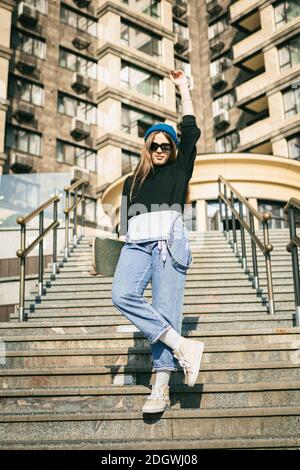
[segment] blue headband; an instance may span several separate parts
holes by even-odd
[[[145,142],[150,133],[158,131],[162,131],[167,133],[172,139],[175,142],[176,146],[176,148],[179,144],[179,142],[177,138],[176,132],[172,126],[167,124],[162,123],[156,124],[147,129],[147,130],[144,135]]]

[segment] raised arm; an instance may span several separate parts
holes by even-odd
[[[181,137],[178,149],[178,157],[188,173],[188,176],[191,177],[196,156],[196,144],[201,135],[201,131],[197,124],[192,101],[189,89],[187,78],[182,70],[172,70],[170,73],[170,78],[173,83],[178,86],[181,95],[182,105],[182,116],[183,114],[181,125]]]

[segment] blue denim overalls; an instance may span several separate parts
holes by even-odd
[[[112,287],[112,301],[116,308],[130,320],[150,341],[152,353],[152,363],[155,370],[177,370],[178,363],[171,350],[165,343],[159,341],[159,337],[172,326],[181,335],[183,301],[186,272],[193,262],[193,258],[189,244],[188,233],[183,220],[182,214],[176,211],[164,211],[164,222],[161,226],[151,227],[145,230],[145,223],[139,230],[134,221],[159,220],[154,216],[144,217],[138,216],[130,225],[126,235],[126,242],[122,249],[114,275]],[[150,280],[152,284],[152,305],[142,296]]]

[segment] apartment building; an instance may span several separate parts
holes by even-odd
[[[240,0],[236,1],[214,0],[188,1],[188,35],[190,39],[189,54],[192,76],[192,94],[198,124],[201,128],[202,134],[197,146],[198,154],[191,183],[192,208],[187,220],[189,230],[217,230],[219,226],[217,178],[220,173],[229,180],[259,211],[269,210],[273,215],[272,228],[283,228],[286,223],[275,218],[283,216],[283,208],[289,197],[300,197],[300,117],[299,113],[300,99],[300,3],[296,0]],[[110,186],[103,195],[103,201],[116,204],[116,221],[118,217],[119,196],[123,178]]]
[[[7,174],[31,172],[59,172],[70,171],[73,177],[85,177],[89,182],[88,219],[102,227],[116,229],[118,225],[121,189],[124,178],[134,169],[138,161],[145,131],[151,125],[161,121],[174,125],[180,137],[181,106],[179,93],[169,79],[169,69],[182,67],[188,76],[198,124],[203,132],[197,146],[198,153],[191,185],[191,210],[186,219],[190,230],[218,230],[217,177],[222,173],[260,210],[269,210],[275,215],[282,215],[283,204],[292,196],[299,197],[300,143],[300,8],[298,0],[206,0],[183,1],[179,0],[144,1],[130,0],[69,0],[53,2],[45,0],[27,0],[20,2],[0,0],[0,15],[4,26],[0,32],[0,150],[1,171]],[[109,215],[102,210],[104,204],[115,208]],[[274,221],[274,227],[284,224]]]

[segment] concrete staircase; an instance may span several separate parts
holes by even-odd
[[[205,349],[197,383],[192,389],[183,384],[183,370],[171,375],[171,409],[159,415],[143,415],[141,409],[155,375],[152,371],[149,342],[111,303],[111,278],[89,276],[91,254],[90,239],[83,239],[61,268],[56,280],[51,282],[51,268],[46,270],[47,289],[41,301],[37,296],[37,290],[26,299],[28,322],[18,323],[16,314],[11,315],[11,321],[0,325],[0,337],[4,342],[6,353],[4,364],[0,365],[0,448],[5,449],[137,449],[270,448],[300,449],[300,328],[293,326],[294,302],[290,254],[284,249],[289,237],[287,230],[277,230],[270,233],[274,249],[272,258],[276,316],[269,316],[266,307],[266,278],[262,256],[258,252],[262,294],[258,297],[222,232],[189,233],[194,260],[186,279],[183,328],[183,335],[204,341]],[[144,292],[145,298],[151,302],[151,285]],[[248,236],[247,244],[250,255],[250,240]]]

